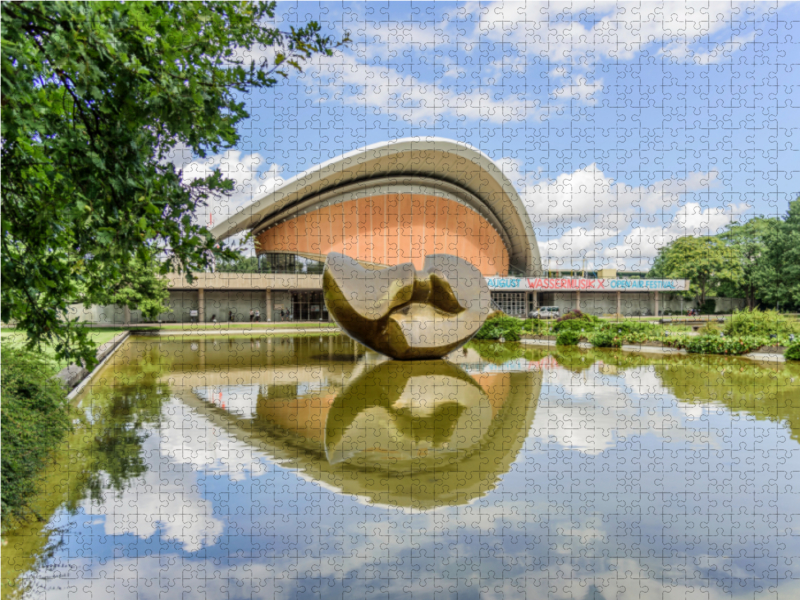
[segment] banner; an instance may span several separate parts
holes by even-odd
[[[676,292],[687,291],[689,287],[689,280],[659,279],[596,279],[574,278],[511,278],[494,277],[486,279],[490,289],[496,291],[604,291],[641,292],[655,291]]]

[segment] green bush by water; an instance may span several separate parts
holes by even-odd
[[[621,347],[623,343],[623,339],[616,334],[612,333],[609,331],[598,331],[591,338],[591,343],[594,347],[603,348],[617,348]]]
[[[624,343],[638,344],[652,340],[659,340],[664,336],[665,331],[661,326],[652,324],[647,322],[633,321],[620,321],[618,322],[608,322],[602,323],[598,329],[598,332],[611,334],[619,338]]]
[[[566,313],[566,314],[557,320],[551,329],[556,333],[567,330],[578,331],[592,331],[601,324],[601,320],[596,316],[583,313],[577,310]]]
[[[550,325],[547,321],[539,319],[528,319],[523,322],[523,331],[526,333],[545,335],[550,332]]]
[[[705,354],[736,355],[745,354],[756,350],[770,343],[766,338],[758,336],[730,336],[721,337],[717,335],[699,335],[694,337],[688,336],[680,336],[666,341],[667,345],[677,348],[685,349],[688,353]]]
[[[577,345],[581,337],[580,332],[571,329],[567,329],[558,333],[556,341],[556,346],[573,346]]]
[[[720,332],[720,327],[716,323],[712,322],[708,322],[698,329],[698,333],[701,335],[716,335],[718,336]]]
[[[2,349],[2,529],[6,529],[15,522],[34,512],[28,504],[36,490],[36,476],[46,464],[50,454],[71,428],[70,409],[65,390],[55,378],[56,368],[40,354],[28,351],[12,345],[5,344]]]
[[[793,360],[800,361],[800,342],[796,342],[785,349],[784,357],[788,360]]]
[[[747,309],[735,312],[727,322],[725,326],[725,334],[733,336],[743,336],[747,335],[766,336],[772,335],[781,336],[800,333],[800,323],[792,320],[786,316],[774,310],[768,310],[764,311]]]
[[[499,340],[501,337],[507,341],[519,341],[523,328],[523,320],[503,314],[498,314],[486,320],[473,339],[482,340]]]

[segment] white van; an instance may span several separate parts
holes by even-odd
[[[543,306],[533,313],[533,318],[540,319],[558,319],[561,315],[559,307],[555,306]]]

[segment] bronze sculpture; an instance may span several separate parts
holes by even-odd
[[[411,263],[380,269],[369,268],[342,254],[332,253],[327,257],[323,278],[323,292],[328,312],[349,336],[366,346],[391,358],[403,360],[417,360],[439,358],[465,344],[478,330],[491,312],[491,296],[487,283],[479,270],[465,260],[452,255],[438,254],[426,257],[423,270],[419,273]]]

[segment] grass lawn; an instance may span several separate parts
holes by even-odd
[[[120,328],[91,328],[89,331],[89,338],[99,346],[113,339],[115,335],[126,331],[126,329]],[[3,344],[8,343],[23,345],[27,339],[24,332],[8,328],[3,328],[0,332],[0,340]],[[60,371],[70,363],[62,360],[58,361],[55,359],[53,347],[43,343],[42,348],[43,355],[54,363]]]

